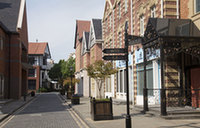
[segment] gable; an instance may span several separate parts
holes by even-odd
[[[112,8],[113,8],[112,4],[110,0],[106,0],[104,11],[103,20],[104,21],[108,15],[112,12]]]

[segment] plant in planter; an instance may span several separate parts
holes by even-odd
[[[104,61],[100,60],[92,64],[87,67],[88,76],[89,76],[95,80],[97,84],[98,92],[97,99],[93,98],[91,98],[91,111],[92,119],[95,120],[100,120],[113,119],[112,106],[112,99],[103,99],[101,92],[103,84],[106,78],[113,74],[117,72],[117,69],[113,68],[113,66],[111,62],[105,63]]]

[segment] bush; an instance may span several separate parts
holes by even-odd
[[[49,91],[45,88],[39,88],[39,92],[47,92]]]

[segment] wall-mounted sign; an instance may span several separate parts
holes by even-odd
[[[149,49],[147,49],[147,51],[146,55],[147,61],[149,61],[160,57],[160,49],[157,49],[153,51]],[[141,48],[135,51],[135,62],[136,64],[143,63],[144,59],[143,61],[143,49]]]
[[[116,68],[122,68],[126,67],[126,61],[120,60],[118,61],[116,61]],[[129,66],[133,64],[133,55],[131,54],[129,54],[128,58],[129,56],[128,66],[129,64]]]

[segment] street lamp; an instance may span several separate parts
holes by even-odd
[[[71,78],[71,95],[72,93],[72,76],[73,68],[74,67],[70,66],[70,70]]]

